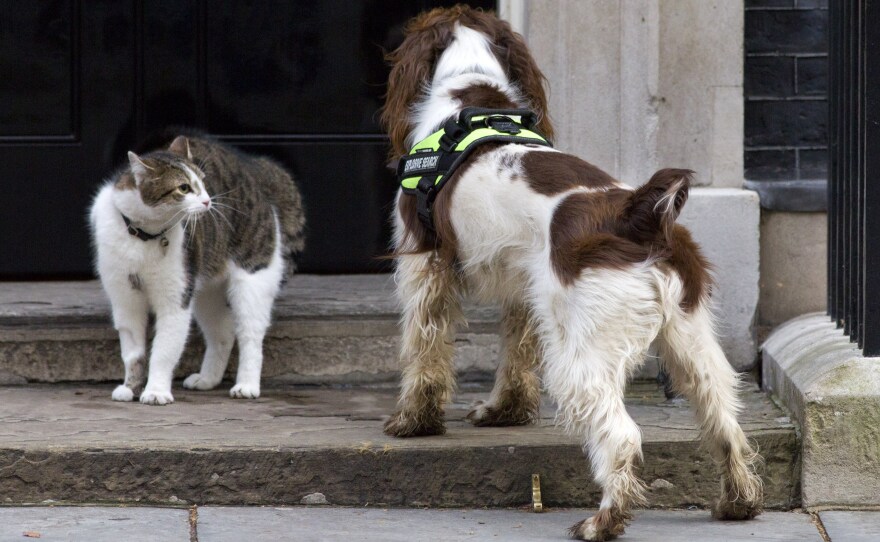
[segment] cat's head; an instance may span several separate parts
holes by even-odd
[[[209,210],[213,204],[203,181],[205,173],[194,163],[188,141],[185,137],[181,136],[174,140],[167,151],[155,151],[139,156],[133,152],[128,152],[129,170],[122,175],[116,184],[119,195],[117,199],[123,213],[140,220],[155,221],[199,215]]]

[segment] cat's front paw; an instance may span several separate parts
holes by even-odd
[[[231,388],[229,394],[233,398],[257,399],[260,395],[260,389],[259,385],[245,384],[237,384]]]
[[[140,402],[144,404],[155,405],[165,405],[173,403],[174,399],[170,391],[162,391],[145,389],[140,396]]]
[[[206,377],[199,373],[192,374],[183,381],[183,387],[187,389],[200,390],[210,390],[216,387],[220,382],[220,380],[213,380]]]
[[[121,384],[114,389],[111,396],[112,400],[117,401],[125,402],[129,402],[133,400],[134,394],[133,390],[123,384]]]

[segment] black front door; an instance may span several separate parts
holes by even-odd
[[[85,216],[93,192],[139,140],[168,125],[196,126],[250,152],[273,156],[288,167],[301,187],[308,212],[307,249],[298,262],[300,271],[332,273],[381,271],[388,265],[375,259],[388,249],[388,218],[396,185],[385,165],[386,142],[376,121],[387,74],[382,52],[398,45],[404,21],[425,8],[457,2],[428,0],[23,0],[0,6],[0,278],[74,278],[91,276],[91,257]],[[472,1],[472,5],[494,8],[494,1]]]

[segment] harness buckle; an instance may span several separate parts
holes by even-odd
[[[430,177],[426,176],[421,178],[418,183],[416,189],[417,214],[420,221],[431,231],[435,231],[432,213],[433,204],[438,192],[435,186],[435,177]]]
[[[521,131],[517,124],[513,120],[506,116],[495,116],[487,118],[486,122],[487,126],[499,132],[513,135],[518,133]]]
[[[446,152],[450,152],[454,151],[458,144],[468,133],[468,129],[460,124],[453,116],[446,121],[444,125],[444,132],[439,141],[440,148]]]
[[[447,153],[453,152],[456,147],[457,147],[458,143],[455,139],[451,138],[447,133],[441,136],[439,142],[439,146],[441,150]]]

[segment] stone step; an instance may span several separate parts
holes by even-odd
[[[181,504],[297,504],[310,494],[321,493],[330,504],[359,506],[512,507],[530,503],[532,473],[541,475],[543,502],[549,506],[597,506],[599,493],[579,444],[553,425],[554,408],[547,403],[537,426],[506,428],[475,428],[463,420],[470,403],[488,392],[484,385],[464,384],[446,411],[448,433],[440,437],[393,439],[381,433],[383,418],[392,411],[396,396],[393,386],[324,386],[290,385],[264,389],[261,399],[250,401],[228,399],[225,391],[187,392],[175,383],[175,404],[160,408],[109,400],[113,384],[39,384],[0,387],[0,504],[83,502]],[[709,505],[720,489],[715,466],[700,446],[691,408],[684,401],[667,401],[654,383],[634,383],[629,390],[626,406],[643,431],[645,461],[640,474],[651,488],[649,496],[651,507],[671,508]],[[787,510],[799,505],[799,448],[794,427],[754,384],[744,394],[743,427],[763,454],[766,507]]]
[[[290,383],[355,383],[388,382],[395,380],[398,370],[398,312],[392,278],[388,275],[295,275],[284,287],[275,305],[273,324],[264,343],[264,378]],[[117,336],[111,325],[109,303],[98,281],[81,282],[4,283],[0,288],[0,384],[18,384],[30,382],[120,381],[123,375]],[[456,336],[456,368],[463,376],[481,378],[494,372],[499,351],[498,314],[497,308],[468,305],[465,309],[468,326]],[[204,347],[198,332],[194,330],[176,375],[182,378],[198,370]],[[657,375],[656,360],[648,360],[640,376],[650,378]],[[233,352],[227,375],[235,375],[237,354]]]
[[[287,283],[275,304],[273,324],[264,343],[264,377],[286,382],[321,383],[393,381],[398,370],[397,350],[399,314],[394,297],[393,282],[389,275],[316,276],[296,275]],[[116,332],[112,329],[109,302],[97,281],[82,282],[4,283],[0,288],[0,383],[100,381],[121,381],[123,371]],[[456,367],[462,373],[476,372],[486,374],[493,372],[499,349],[497,330],[498,313],[496,309],[470,307],[467,311],[469,326],[458,335]],[[198,370],[204,347],[200,333],[194,330],[177,372],[179,378]],[[227,375],[235,375],[237,353],[233,352]]]

